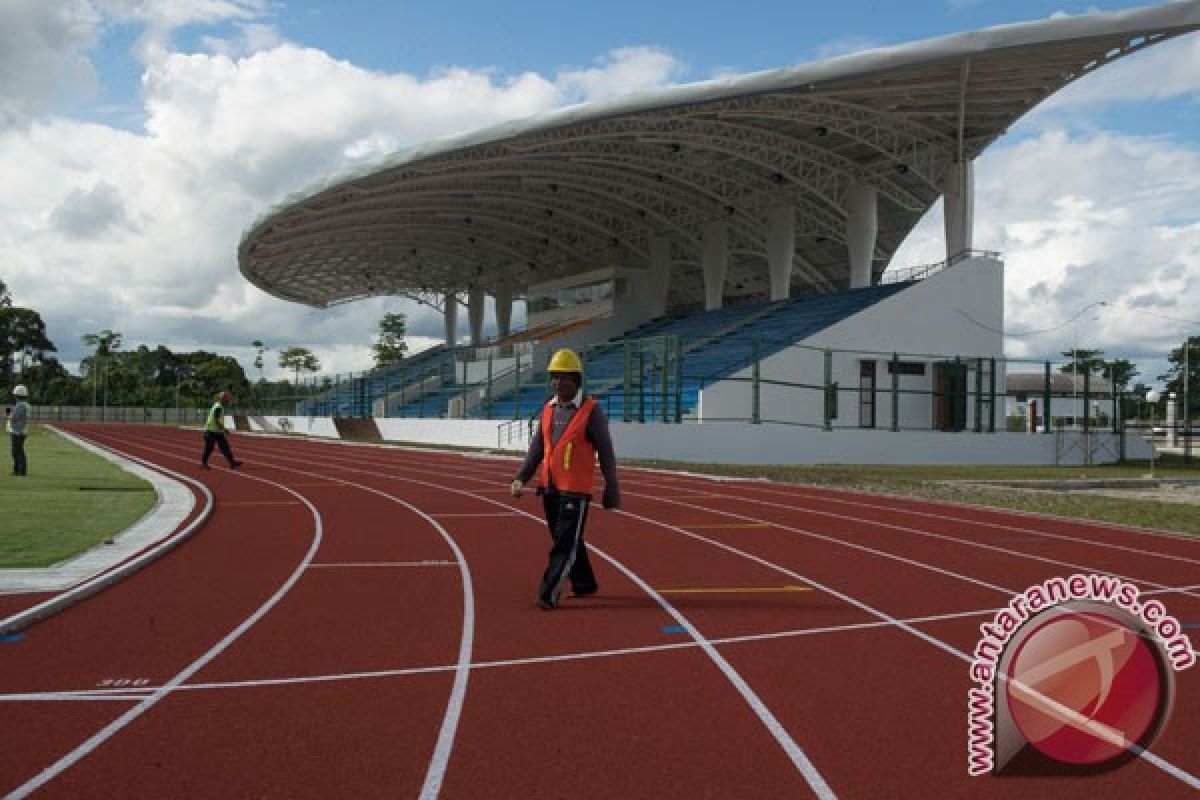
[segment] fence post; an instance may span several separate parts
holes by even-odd
[[[899,362],[898,353],[893,352],[891,363],[891,431],[896,433],[899,429],[899,422],[898,418],[899,410]]]
[[[983,429],[982,418],[983,392],[983,358],[976,358],[975,383],[975,398],[974,429],[976,433],[981,433]]]
[[[1090,410],[1091,408],[1090,393],[1090,375],[1091,371],[1089,367],[1084,373],[1083,380],[1083,417],[1084,421],[1083,428],[1083,432],[1086,436],[1091,430]]]
[[[623,343],[623,358],[624,362],[623,371],[623,400],[622,415],[623,421],[627,423],[631,421],[632,417],[632,364],[631,341],[626,338]]]
[[[520,351],[514,348],[515,363],[514,368],[514,390],[513,413],[513,420],[519,419],[520,415],[520,404],[521,396],[520,392],[521,362]]]
[[[1052,393],[1051,386],[1051,364],[1047,360],[1044,365],[1043,409],[1043,434],[1051,434],[1051,397]]]
[[[832,431],[832,421],[834,417],[834,407],[836,403],[836,388],[832,381],[832,351],[827,347],[824,351],[824,377],[823,430]]]
[[[641,345],[641,340],[638,340],[638,422],[645,423],[645,387],[644,364],[644,351]]]
[[[1114,376],[1112,368],[1108,367],[1106,370],[1108,375],[1110,394],[1110,411],[1112,427],[1114,434],[1119,432],[1118,418],[1123,416],[1119,396],[1118,388],[1113,380]]]
[[[425,380],[419,380],[418,387],[418,398],[419,402],[418,417],[424,419],[425,401],[425,395],[426,393],[424,387]],[[438,369],[439,378],[443,373],[442,366],[439,362]],[[427,378],[432,377],[432,370],[427,376]]]
[[[990,412],[989,417],[989,433],[995,433],[996,427],[996,358],[991,357],[989,367],[989,406]]]
[[[682,408],[683,388],[682,384],[683,376],[682,364],[683,358],[683,352],[682,341],[677,334],[674,338],[676,352],[675,363],[675,392],[676,396],[675,415],[675,423],[681,423],[682,417]]]
[[[669,390],[670,342],[668,337],[663,337],[662,344],[662,362],[661,369],[662,373],[661,386],[662,420],[665,423],[670,421],[669,412]]]
[[[492,419],[492,394],[493,390],[492,386],[493,374],[493,355],[490,350],[488,354],[487,366],[485,396],[486,416],[487,419]]]
[[[760,345],[758,337],[752,338],[752,396],[751,419],[752,424],[761,424],[760,403]]]

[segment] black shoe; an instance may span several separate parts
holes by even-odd
[[[598,585],[592,585],[594,586],[584,588],[574,587],[572,589],[572,597],[581,598],[595,595],[598,591]]]
[[[542,596],[540,594],[536,600],[536,604],[542,609],[547,611],[556,609],[558,604],[557,602],[557,598]]]
[[[236,459],[230,466],[231,469],[235,470],[242,466],[243,462]]]

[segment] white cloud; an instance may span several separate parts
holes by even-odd
[[[593,67],[545,77],[530,72],[510,78],[481,70],[447,69],[425,77],[367,71],[313,49],[286,43],[237,58],[229,53],[169,53],[147,66],[143,79],[146,122],[143,134],[50,117],[0,134],[0,250],[6,254],[3,276],[18,302],[40,310],[66,364],[79,361],[81,334],[106,328],[122,331],[129,348],[141,344],[238,352],[247,368],[253,358],[247,343],[262,338],[274,347],[311,345],[330,371],[360,370],[369,365],[373,327],[386,309],[407,311],[413,337],[440,337],[443,323],[430,309],[380,298],[318,312],[271,298],[248,284],[236,269],[236,246],[243,231],[274,202],[357,161],[378,157],[403,146],[568,104],[661,84],[680,70],[670,55],[643,48],[612,51]],[[160,5],[125,3],[120,13],[145,16]],[[189,13],[228,11],[229,3],[196,3]],[[177,22],[174,18],[160,23],[164,31]]]
[[[83,51],[94,43],[99,31],[100,18],[86,0],[63,0],[49,4],[43,0],[5,0],[0,28],[0,131],[12,126],[25,126],[39,113],[52,106],[56,99],[93,92],[96,81],[94,72]]]
[[[1010,145],[994,147],[976,163],[975,247],[1001,251],[1006,263],[1006,309],[1007,351],[1014,356],[1052,357],[1074,346],[1104,349],[1111,358],[1125,356],[1148,365],[1139,379],[1151,378],[1162,370],[1155,366],[1186,332],[1179,319],[1196,319],[1194,298],[1200,294],[1200,222],[1196,218],[1195,198],[1200,195],[1200,149],[1165,139],[1103,132],[1073,135],[1056,129]],[[897,267],[944,259],[941,203],[926,216],[892,263]],[[1086,305],[1107,301],[1071,322]]]
[[[592,101],[658,87],[671,83],[681,77],[685,69],[683,64],[670,54],[656,48],[642,47],[627,47],[612,50],[592,68],[578,70],[568,70],[561,72],[555,82],[555,88],[562,101],[571,102]]]
[[[269,0],[172,0],[165,2],[158,0],[97,0],[98,5],[106,15],[116,22],[143,26],[143,33],[136,46],[136,53],[142,64],[149,65],[158,63],[172,54],[172,34],[178,29],[191,24],[213,25],[228,22],[252,23],[266,14],[270,7]],[[243,38],[244,45],[260,37],[267,26],[259,24],[259,30]],[[217,40],[209,39],[215,45]]]

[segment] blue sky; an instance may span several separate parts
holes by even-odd
[[[332,173],[415,143],[562,106],[659,86],[784,66],[869,48],[1057,14],[1120,10],[1144,3],[963,0],[720,3],[676,0],[585,2],[419,2],[277,0],[0,0],[0,211],[0,275],[19,302],[40,309],[67,365],[79,361],[81,334],[109,327],[124,332],[126,346],[200,347],[235,354],[249,367],[252,339],[312,346],[330,370],[364,369],[374,322],[387,310],[408,310],[415,337],[439,335],[440,321],[403,301],[379,299],[319,312],[274,300],[248,285],[237,271],[235,249],[242,232],[272,204]],[[976,246],[1005,253],[1008,350],[1012,355],[1051,355],[1076,343],[1146,360],[1143,379],[1161,371],[1161,355],[1187,332],[1200,333],[1195,301],[1200,285],[1200,33],[1119,62],[1080,82],[1019,123],[977,163]],[[941,259],[940,209],[934,208],[892,262],[900,267]],[[1083,326],[1058,324],[1101,299],[1107,303]]]

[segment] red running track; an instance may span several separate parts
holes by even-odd
[[[984,623],[1019,590],[1048,578],[1083,571],[1122,575],[1160,598],[1183,623],[1200,624],[1200,541],[1110,526],[821,489],[624,469],[622,512],[593,511],[588,528],[602,593],[546,614],[532,600],[549,542],[535,497],[509,497],[513,459],[253,436],[235,438],[243,471],[198,470],[199,434],[174,428],[71,426],[76,435],[206,484],[216,499],[212,515],[197,533],[151,566],[0,644],[0,791],[11,797],[233,798],[532,797],[772,798],[777,797],[1194,797],[1200,786],[1200,668],[1178,673],[1174,714],[1150,756],[1099,774],[1066,776],[1030,768],[1015,776],[971,778],[965,773],[968,660]]]

